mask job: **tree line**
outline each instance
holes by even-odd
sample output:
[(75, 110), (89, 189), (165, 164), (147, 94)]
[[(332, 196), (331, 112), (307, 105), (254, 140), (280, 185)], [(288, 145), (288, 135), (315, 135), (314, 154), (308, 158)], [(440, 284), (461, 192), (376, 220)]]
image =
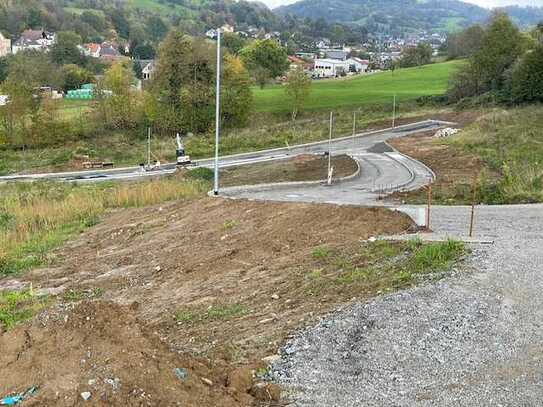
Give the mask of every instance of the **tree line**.
[(450, 58), (466, 58), (467, 62), (454, 76), (447, 96), (451, 102), (468, 101), (486, 101), (508, 103), (527, 103), (543, 101), (543, 23), (528, 32), (521, 32), (508, 16), (502, 13), (495, 13), (487, 25), (477, 25), (449, 38), (448, 49)]
[[(159, 47), (153, 78), (143, 91), (138, 89), (133, 60), (125, 58), (102, 68), (103, 74), (97, 76), (86, 67), (88, 58), (83, 57), (76, 46), (77, 38), (75, 33), (60, 33), (57, 42), (49, 52), (37, 51), (22, 51), (6, 59), (2, 68), (3, 81), (0, 85), (0, 93), (9, 96), (8, 102), (0, 107), (0, 144), (17, 148), (22, 146), (41, 147), (115, 131), (142, 134), (144, 127), (152, 126), (157, 133), (170, 134), (205, 134), (211, 131), (214, 125), (216, 58), (216, 46), (214, 42), (197, 37), (191, 37), (179, 30), (171, 30)], [(223, 128), (238, 128), (247, 125), (252, 106), (252, 84), (263, 86), (275, 77), (283, 75), (289, 68), (286, 50), (273, 40), (257, 40), (244, 45), (235, 52), (223, 48), (221, 76), (221, 118)], [(54, 100), (39, 89), (45, 86), (68, 89), (78, 88), (85, 83), (94, 83), (94, 99), (85, 108), (84, 117), (66, 117), (64, 100)], [(301, 109), (309, 78), (304, 81), (302, 76), (308, 77), (301, 69), (289, 87), (296, 112)]]

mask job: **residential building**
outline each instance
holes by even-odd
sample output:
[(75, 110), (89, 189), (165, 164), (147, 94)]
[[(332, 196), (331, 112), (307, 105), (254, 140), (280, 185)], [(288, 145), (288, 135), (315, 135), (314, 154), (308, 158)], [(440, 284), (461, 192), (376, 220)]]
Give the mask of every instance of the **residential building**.
[(6, 38), (0, 32), (0, 57), (3, 57), (11, 53), (11, 40)]
[(151, 61), (144, 66), (142, 70), (142, 79), (145, 81), (152, 79), (154, 71), (155, 71), (156, 67), (156, 65), (154, 61)]
[(101, 44), (100, 54), (100, 58), (104, 60), (108, 60), (111, 61), (121, 58), (122, 56), (115, 45), (115, 44), (107, 42), (105, 42)]
[(229, 24), (225, 24), (220, 28), (222, 33), (233, 33), (234, 31), (234, 27)]
[(19, 39), (13, 44), (12, 51), (15, 54), (20, 51), (32, 49), (37, 50), (43, 50), (47, 51), (55, 42), (56, 36), (54, 33), (48, 33), (42, 30), (25, 30), (21, 35)]
[(216, 39), (217, 37), (217, 30), (215, 29), (210, 29), (205, 33), (206, 37), (207, 37), (211, 39)]
[(102, 47), (101, 49), (101, 44), (93, 43), (89, 43), (79, 47), (82, 53), (86, 56), (95, 58), (99, 58)]

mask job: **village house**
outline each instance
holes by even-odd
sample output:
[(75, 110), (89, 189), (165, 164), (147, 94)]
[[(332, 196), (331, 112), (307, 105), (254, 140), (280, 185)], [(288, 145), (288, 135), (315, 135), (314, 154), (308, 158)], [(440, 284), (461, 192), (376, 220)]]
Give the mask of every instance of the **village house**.
[(93, 43), (88, 43), (90, 44), (85, 44), (79, 47), (82, 53), (86, 56), (96, 58), (100, 58), (101, 44)]
[(11, 53), (11, 40), (6, 38), (0, 32), (0, 57), (3, 57)]
[(20, 51), (32, 49), (35, 50), (43, 50), (47, 51), (54, 43), (57, 36), (53, 33), (48, 33), (42, 30), (25, 30), (21, 35), (19, 39), (13, 44), (12, 51), (14, 55)]
[(145, 81), (151, 80), (153, 76), (153, 74), (156, 68), (156, 65), (154, 61), (151, 61), (144, 66), (142, 70), (142, 79)]
[(107, 42), (105, 42), (101, 44), (100, 55), (100, 59), (102, 59), (107, 61), (111, 61), (119, 59), (122, 56), (115, 45), (115, 44)]

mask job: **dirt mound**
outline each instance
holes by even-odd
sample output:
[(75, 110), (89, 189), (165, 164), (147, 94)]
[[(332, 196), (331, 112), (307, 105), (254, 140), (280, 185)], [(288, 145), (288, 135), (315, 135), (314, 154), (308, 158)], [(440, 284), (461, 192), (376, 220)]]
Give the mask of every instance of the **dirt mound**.
[[(30, 326), (20, 327), (0, 337), (0, 365), (1, 389), (4, 394), (22, 390), (31, 385), (40, 386), (37, 394), (24, 403), (29, 406), (72, 406), (76, 405), (115, 406), (238, 406), (238, 402), (226, 392), (223, 377), (217, 377), (207, 364), (192, 357), (173, 352), (159, 339), (158, 335), (144, 328), (136, 316), (137, 303), (129, 307), (101, 301), (81, 303), (73, 307), (56, 307), (41, 314)], [(185, 369), (186, 377), (183, 381), (173, 371), (177, 368)], [(80, 395), (85, 392), (90, 392), (90, 399), (86, 403)], [(202, 378), (211, 380), (212, 385), (205, 384)]]
[[(93, 398), (84, 405), (133, 406), (145, 405), (158, 406), (246, 406), (251, 404), (251, 395), (275, 395), (274, 391), (253, 386), (249, 391), (248, 372), (263, 366), (261, 359), (274, 354), (290, 332), (354, 297), (374, 294), (346, 289), (333, 294), (314, 293), (311, 274), (319, 264), (316, 249), (359, 245), (359, 241), (380, 234), (394, 234), (406, 230), (411, 224), (407, 217), (386, 210), (344, 206), (256, 202), (207, 198), (194, 201), (118, 212), (57, 252), (55, 266), (30, 272), (19, 279), (22, 284), (32, 283), (35, 290), (56, 295), (56, 305), (27, 326), (21, 326), (0, 336), (0, 395), (38, 385), (42, 387), (30, 405), (72, 406), (84, 403), (80, 393), (90, 391)], [(179, 380), (172, 371), (176, 368), (188, 369), (188, 380)], [(100, 293), (92, 302), (77, 293), (88, 291)], [(74, 304), (63, 298), (68, 291)], [(245, 372), (242, 377), (235, 377), (236, 372)]]

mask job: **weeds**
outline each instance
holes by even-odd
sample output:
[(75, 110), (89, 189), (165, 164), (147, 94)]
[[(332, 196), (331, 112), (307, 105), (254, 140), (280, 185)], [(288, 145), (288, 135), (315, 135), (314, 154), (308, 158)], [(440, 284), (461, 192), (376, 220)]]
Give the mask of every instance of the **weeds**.
[(102, 215), (109, 209), (147, 206), (167, 201), (190, 198), (200, 196), (207, 188), (207, 184), (201, 181), (189, 181), (181, 182), (173, 177), (156, 181), (128, 184), (76, 185), (50, 182), (46, 183), (11, 184), (0, 187), (0, 262), (0, 276), (19, 273), (47, 262), (50, 250), (60, 245), (75, 234), (98, 223)]
[(48, 297), (44, 296), (39, 297), (33, 294), (32, 291), (14, 291), (12, 292), (8, 292), (0, 293), (0, 327), (6, 330), (10, 329), (17, 324), (26, 321), (46, 306), (48, 301)]
[(101, 297), (105, 291), (101, 288), (92, 288), (94, 289), (82, 290), (77, 290), (71, 289), (64, 292), (62, 296), (62, 300), (66, 302), (77, 302), (86, 299), (92, 299)]
[(462, 242), (451, 240), (445, 242), (429, 243), (424, 243), (419, 239), (403, 242), (378, 241), (366, 244), (359, 252), (340, 252), (332, 254), (328, 253), (325, 257), (313, 256), (324, 268), (315, 270), (307, 274), (308, 286), (308, 294), (317, 295), (330, 290), (346, 290), (375, 292), (380, 291), (386, 291), (408, 285), (415, 281), (419, 276), (431, 273), (439, 273), (447, 270), (465, 254), (466, 250)]
[(311, 256), (315, 259), (325, 259), (330, 256), (331, 252), (330, 249), (329, 249), (325, 247), (315, 247), (311, 253)]
[(230, 230), (238, 226), (239, 224), (239, 222), (235, 220), (227, 220), (223, 223), (222, 228), (225, 230)]
[(543, 169), (541, 165), (541, 158), (543, 154), (543, 107), (538, 105), (504, 111), (494, 110), (481, 117), (478, 121), (448, 142), (457, 148), (479, 155), (491, 169), (501, 174), (501, 179), (492, 180), (485, 176), (480, 177), (477, 189), (477, 201), (488, 204), (525, 203), (543, 202)]

